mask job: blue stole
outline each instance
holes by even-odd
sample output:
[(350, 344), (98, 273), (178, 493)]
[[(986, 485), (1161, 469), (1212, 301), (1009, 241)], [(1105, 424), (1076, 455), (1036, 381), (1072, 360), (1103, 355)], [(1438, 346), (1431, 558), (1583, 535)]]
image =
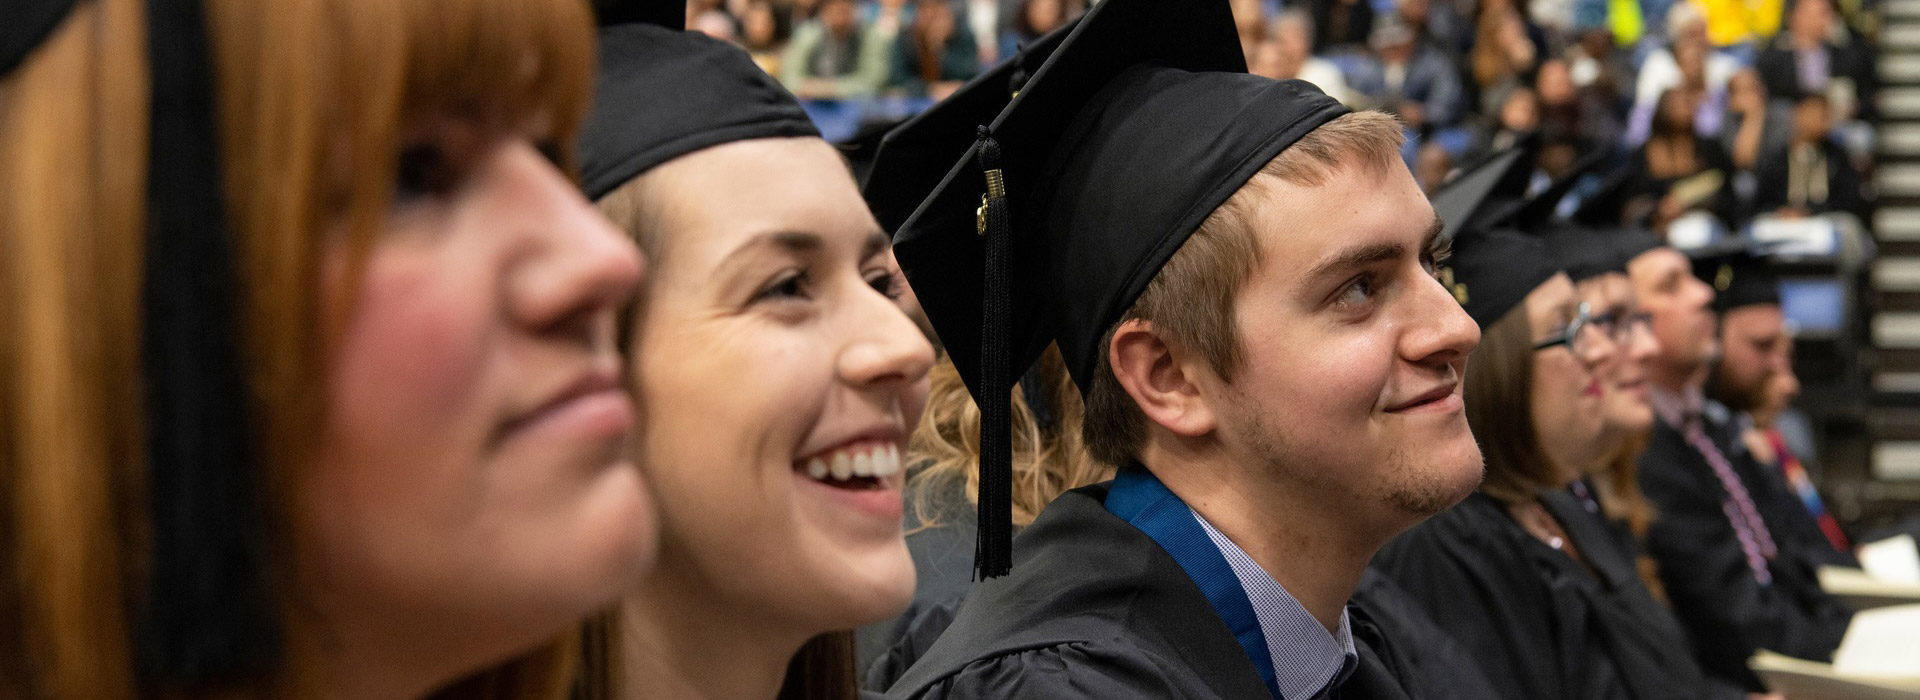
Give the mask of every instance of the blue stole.
[(1136, 464), (1121, 468), (1112, 482), (1105, 504), (1108, 511), (1151, 537), (1172, 557), (1199, 588), (1238, 642), (1274, 699), (1282, 698), (1263, 630), (1238, 577), (1190, 509), (1146, 469)]

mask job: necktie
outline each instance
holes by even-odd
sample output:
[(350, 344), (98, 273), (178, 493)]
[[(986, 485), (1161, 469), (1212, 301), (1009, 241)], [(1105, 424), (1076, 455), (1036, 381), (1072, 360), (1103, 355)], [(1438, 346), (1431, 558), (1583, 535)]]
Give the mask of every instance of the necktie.
[(1831, 513), (1826, 510), (1817, 489), (1806, 472), (1801, 462), (1786, 445), (1778, 430), (1770, 428), (1765, 431), (1766, 438), (1778, 456), (1779, 465), (1790, 487), (1794, 490), (1809, 513), (1813, 515), (1822, 532), (1837, 551), (1846, 552), (1852, 550), (1846, 536)]
[(1772, 578), (1767, 562), (1777, 554), (1776, 546), (1751, 497), (1726, 457), (1705, 433), (1702, 420), (1696, 415), (1688, 420), (1684, 438), (1694, 449), (1703, 455), (1727, 493), (1727, 498), (1722, 501), (1722, 509), (1734, 529), (1755, 579), (1763, 584), (1769, 584)]

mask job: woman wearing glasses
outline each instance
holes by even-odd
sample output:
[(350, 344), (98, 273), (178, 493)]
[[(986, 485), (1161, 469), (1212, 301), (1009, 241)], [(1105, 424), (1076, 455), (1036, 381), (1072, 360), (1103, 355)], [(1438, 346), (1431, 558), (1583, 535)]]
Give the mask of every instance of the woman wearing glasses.
[[(1376, 557), (1375, 567), (1400, 585), (1463, 644), (1506, 698), (1699, 698), (1713, 695), (1689, 655), (1677, 623), (1639, 581), (1630, 551), (1580, 485), (1584, 476), (1602, 469), (1629, 434), (1613, 409), (1638, 381), (1629, 365), (1645, 360), (1647, 340), (1628, 299), (1592, 271), (1617, 265), (1606, 245), (1591, 246), (1592, 261), (1556, 256), (1539, 237), (1468, 229), (1455, 238), (1455, 255), (1443, 277), (1484, 331), (1463, 382), (1467, 417), (1486, 459), (1486, 478), (1476, 494), (1393, 542)], [(1585, 284), (1577, 286), (1568, 269), (1581, 273)]]

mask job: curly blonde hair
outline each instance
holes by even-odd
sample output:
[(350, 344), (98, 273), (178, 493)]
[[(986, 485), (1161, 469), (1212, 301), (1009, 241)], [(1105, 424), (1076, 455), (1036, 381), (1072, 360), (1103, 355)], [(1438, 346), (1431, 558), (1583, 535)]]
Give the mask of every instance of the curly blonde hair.
[[(1112, 478), (1114, 467), (1094, 460), (1082, 443), (1083, 404), (1056, 345), (1048, 347), (1029, 376), (1039, 380), (1030, 390), (1040, 392), (1051, 420), (1040, 420), (1024, 395), (1030, 389), (1015, 388), (1011, 395), (1013, 459), (1011, 521), (1019, 527), (1029, 526), (1047, 504), (1065, 491)], [(926, 410), (908, 445), (908, 463), (915, 465), (906, 489), (923, 528), (938, 527), (948, 515), (939, 496), (956, 485), (963, 486), (968, 503), (977, 503), (979, 483), (979, 409), (950, 359), (943, 358), (932, 368)]]

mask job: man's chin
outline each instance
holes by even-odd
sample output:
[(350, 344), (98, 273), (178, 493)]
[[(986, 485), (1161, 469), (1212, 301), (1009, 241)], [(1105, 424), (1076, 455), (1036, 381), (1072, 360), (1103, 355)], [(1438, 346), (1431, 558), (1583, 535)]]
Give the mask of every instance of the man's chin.
[(1462, 501), (1478, 487), (1484, 477), (1484, 461), (1477, 445), (1469, 438), (1462, 445), (1427, 451), (1422, 461), (1411, 459), (1393, 470), (1395, 478), (1386, 486), (1385, 499), (1396, 511), (1416, 519), (1424, 519), (1443, 511)]

